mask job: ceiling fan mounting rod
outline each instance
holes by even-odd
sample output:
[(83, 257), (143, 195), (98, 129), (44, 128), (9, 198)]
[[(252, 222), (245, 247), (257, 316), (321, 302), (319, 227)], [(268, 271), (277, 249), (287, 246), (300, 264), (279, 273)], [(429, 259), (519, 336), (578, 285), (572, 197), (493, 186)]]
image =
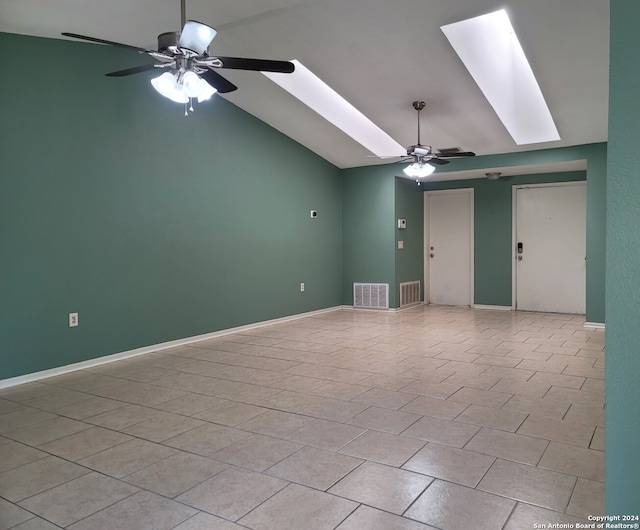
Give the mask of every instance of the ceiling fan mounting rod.
[(181, 28), (184, 27), (184, 26), (186, 22), (186, 0), (181, 0)]
[(420, 111), (424, 109), (425, 105), (425, 101), (414, 101), (412, 104), (413, 108), (418, 112), (418, 144), (416, 145), (421, 145), (420, 134)]

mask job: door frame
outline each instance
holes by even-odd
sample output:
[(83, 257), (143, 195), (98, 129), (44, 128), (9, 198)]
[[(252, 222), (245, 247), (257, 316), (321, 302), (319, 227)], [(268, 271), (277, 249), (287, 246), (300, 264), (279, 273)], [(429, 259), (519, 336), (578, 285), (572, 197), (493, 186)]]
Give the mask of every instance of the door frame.
[[(512, 256), (512, 310), (517, 310), (517, 287), (516, 264), (517, 227), (517, 190), (521, 189), (551, 187), (584, 186), (586, 191), (587, 180), (576, 181), (555, 182), (517, 185), (512, 185), (512, 244), (511, 248)], [(586, 233), (586, 218), (585, 220), (585, 235)]]
[(430, 260), (429, 255), (430, 231), (429, 220), (430, 216), (429, 205), (429, 197), (433, 195), (438, 195), (456, 193), (467, 193), (470, 197), (470, 206), (469, 245), (470, 257), (469, 270), (470, 276), (469, 281), (470, 291), (469, 295), (470, 307), (474, 307), (475, 303), (474, 294), (474, 268), (475, 256), (474, 241), (475, 237), (474, 224), (474, 188), (462, 188), (424, 191), (424, 246), (424, 304), (430, 304), (430, 284), (431, 280), (430, 275)]

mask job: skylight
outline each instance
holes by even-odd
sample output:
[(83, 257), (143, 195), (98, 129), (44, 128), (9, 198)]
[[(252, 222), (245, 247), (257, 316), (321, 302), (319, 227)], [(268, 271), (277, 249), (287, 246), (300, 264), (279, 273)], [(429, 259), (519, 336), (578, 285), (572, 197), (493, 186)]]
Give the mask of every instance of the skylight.
[(406, 149), (398, 143), (314, 74), (297, 60), (293, 60), (296, 69), (293, 73), (285, 74), (266, 72), (262, 73), (349, 136), (377, 156), (406, 155)]
[(561, 140), (544, 97), (505, 10), (501, 10), (489, 14), (443, 26), (441, 29), (479, 87), (516, 143), (521, 145)]

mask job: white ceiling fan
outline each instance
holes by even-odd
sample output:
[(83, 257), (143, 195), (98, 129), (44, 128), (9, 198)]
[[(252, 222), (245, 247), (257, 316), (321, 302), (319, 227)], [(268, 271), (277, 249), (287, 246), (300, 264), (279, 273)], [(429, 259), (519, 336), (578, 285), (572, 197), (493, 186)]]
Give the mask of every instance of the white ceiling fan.
[(433, 164), (440, 165), (448, 164), (450, 158), (467, 157), (474, 157), (475, 153), (468, 151), (463, 151), (459, 148), (451, 148), (434, 151), (431, 146), (421, 144), (420, 127), (420, 113), (425, 107), (425, 101), (415, 101), (411, 104), (418, 114), (418, 139), (417, 144), (407, 147), (407, 154), (402, 156), (384, 156), (376, 157), (382, 159), (401, 158), (397, 161), (400, 163), (413, 162), (402, 171), (409, 177), (415, 178), (419, 184), (419, 179), (431, 175), (436, 168)]
[(208, 47), (216, 35), (216, 30), (208, 25), (192, 20), (186, 20), (185, 0), (181, 0), (181, 14), (182, 30), (162, 33), (158, 37), (158, 50), (152, 50), (99, 38), (64, 31), (62, 35), (87, 41), (131, 49), (150, 56), (156, 61), (105, 74), (110, 77), (121, 77), (157, 69), (165, 73), (151, 80), (152, 86), (162, 95), (171, 100), (185, 105), (185, 116), (188, 110), (193, 111), (192, 100), (196, 99), (200, 102), (207, 100), (216, 92), (227, 93), (236, 90), (236, 86), (216, 71), (218, 69), (234, 69), (286, 73), (294, 72), (294, 63), (286, 61), (217, 56), (208, 54)]

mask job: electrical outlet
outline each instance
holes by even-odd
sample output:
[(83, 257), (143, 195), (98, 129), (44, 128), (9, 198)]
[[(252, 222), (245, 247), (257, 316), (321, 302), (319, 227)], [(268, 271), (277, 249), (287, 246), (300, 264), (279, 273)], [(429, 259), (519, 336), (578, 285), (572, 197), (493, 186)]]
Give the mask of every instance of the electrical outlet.
[(304, 292), (305, 290), (305, 285), (302, 281), (302, 283), (300, 283), (300, 292)]
[(77, 327), (79, 324), (78, 318), (78, 314), (77, 312), (75, 313), (69, 313), (69, 327)]

